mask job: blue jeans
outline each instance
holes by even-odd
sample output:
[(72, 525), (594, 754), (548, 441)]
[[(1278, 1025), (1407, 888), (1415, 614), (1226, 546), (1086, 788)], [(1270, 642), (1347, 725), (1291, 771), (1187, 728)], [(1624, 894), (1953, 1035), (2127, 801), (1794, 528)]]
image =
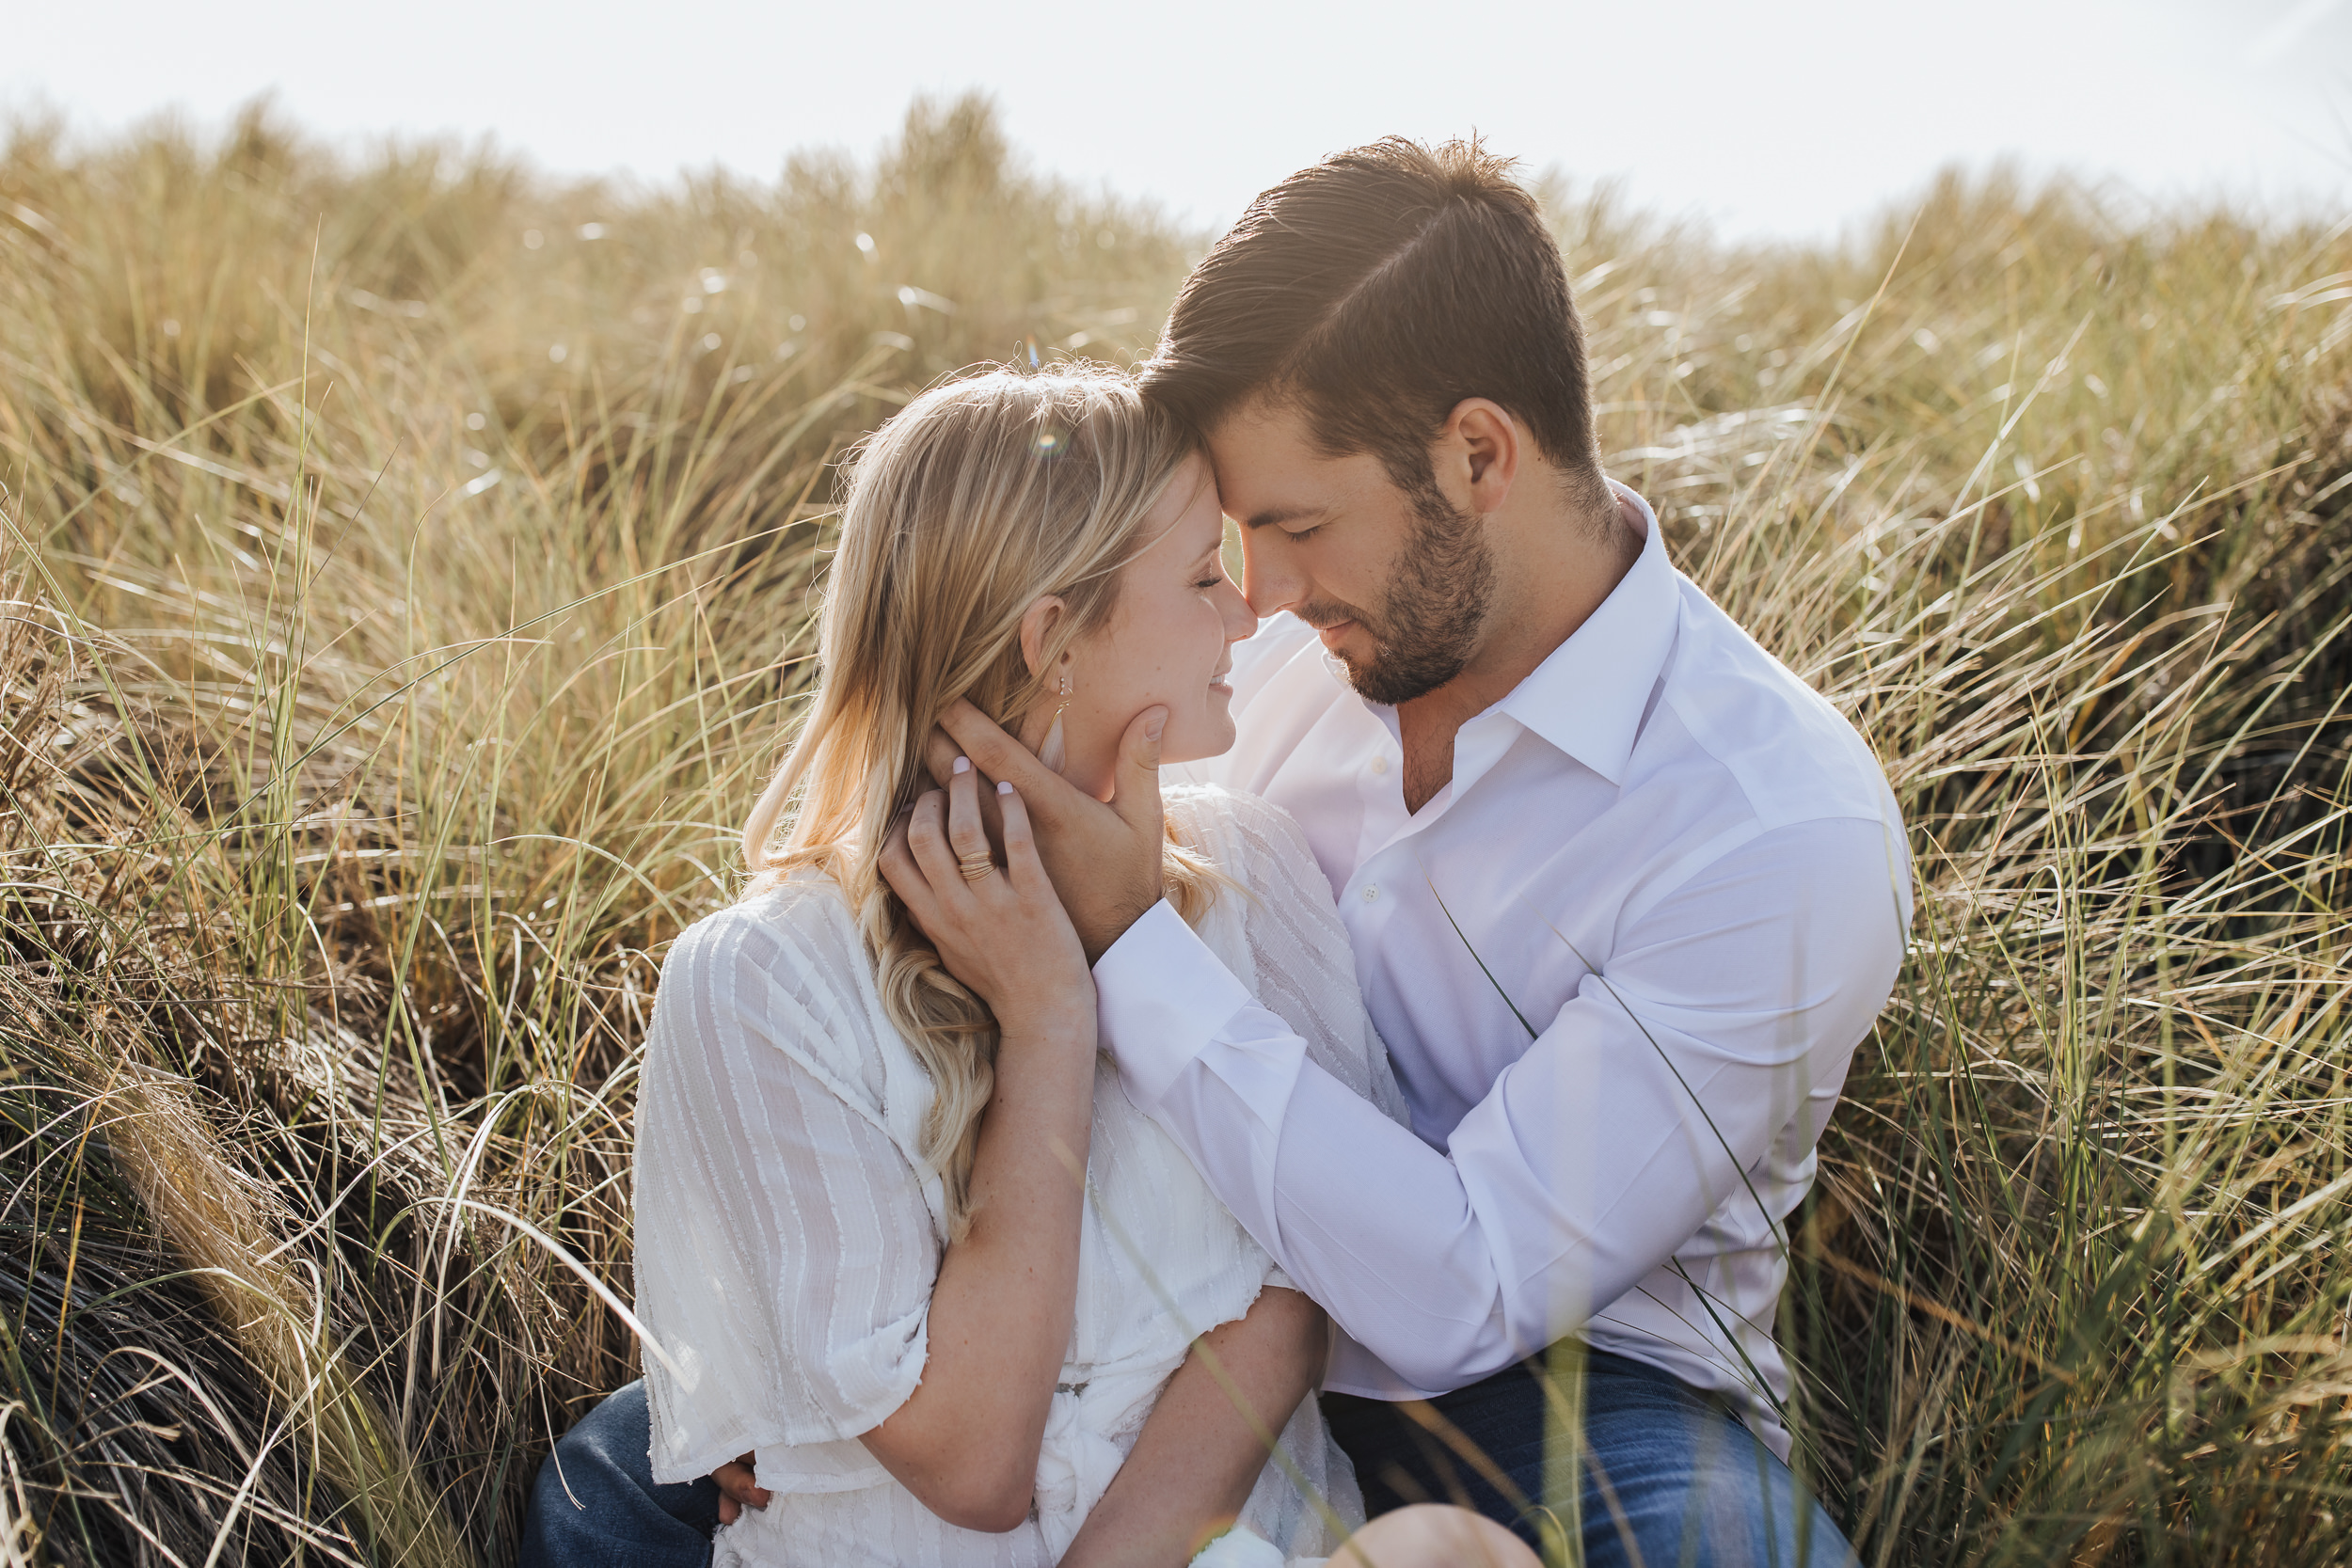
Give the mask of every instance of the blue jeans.
[[(1848, 1568), (1851, 1549), (1819, 1503), (1800, 1495), (1791, 1472), (1714, 1401), (1645, 1364), (1596, 1352), (1586, 1354), (1581, 1529), (1585, 1568)], [(518, 1560), (519, 1568), (707, 1568), (719, 1501), (715, 1482), (657, 1486), (650, 1478), (648, 1406), (641, 1381), (614, 1392), (564, 1436), (539, 1470)], [(1523, 1498), (1560, 1505), (1545, 1489), (1545, 1394), (1532, 1371), (1516, 1367), (1429, 1402), (1453, 1435), (1486, 1463), (1473, 1465), (1397, 1405), (1336, 1394), (1321, 1396), (1334, 1435), (1354, 1462), (1372, 1514), (1417, 1501), (1453, 1501), (1476, 1509), (1543, 1544), (1527, 1511), (1479, 1473), (1491, 1465)]]
[(642, 1379), (611, 1394), (563, 1436), (538, 1470), (517, 1560), (518, 1568), (708, 1568), (718, 1519), (719, 1487), (707, 1477), (690, 1483), (656, 1484), (651, 1478), (649, 1408)]
[[(1536, 1375), (1522, 1364), (1428, 1402), (1419, 1422), (1406, 1406), (1327, 1392), (1320, 1402), (1335, 1438), (1353, 1460), (1370, 1514), (1424, 1500), (1462, 1504), (1509, 1526), (1542, 1551), (1538, 1511), (1564, 1526), (1577, 1519), (1585, 1568), (1846, 1568), (1855, 1560), (1847, 1541), (1817, 1501), (1800, 1490), (1788, 1468), (1717, 1402), (1656, 1368), (1605, 1353), (1585, 1352), (1581, 1491), (1574, 1516), (1546, 1486), (1546, 1394)], [(1497, 1471), (1518, 1497), (1492, 1483)]]

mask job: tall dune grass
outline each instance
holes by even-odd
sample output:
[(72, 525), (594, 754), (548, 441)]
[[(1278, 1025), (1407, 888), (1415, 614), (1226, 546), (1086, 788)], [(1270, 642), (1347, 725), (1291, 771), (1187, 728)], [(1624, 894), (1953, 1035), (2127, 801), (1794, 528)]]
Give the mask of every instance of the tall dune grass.
[[(257, 113), (217, 148), (158, 128), (92, 150), (22, 129), (0, 155), (0, 1555), (67, 1561), (505, 1560), (548, 1438), (632, 1370), (627, 1165), (635, 1065), (662, 944), (737, 886), (731, 837), (804, 691), (833, 453), (933, 376), (983, 356), (1133, 354), (1201, 244), (1152, 212), (1025, 172), (981, 103), (921, 105), (872, 163), (804, 157), (767, 186), (714, 176), (655, 190), (553, 183), (484, 152), (416, 147), (338, 162)], [(1658, 501), (1679, 562), (1872, 735), (1904, 800), (1923, 880), (1914, 956), (1828, 1138), (1786, 1309), (1808, 1462), (1869, 1563), (2339, 1562), (2347, 1411), (2346, 693), (2352, 683), (2352, 239), (1994, 178), (1947, 181), (1844, 248), (1728, 250), (1559, 184), (1548, 190), (1591, 331), (1611, 468)]]

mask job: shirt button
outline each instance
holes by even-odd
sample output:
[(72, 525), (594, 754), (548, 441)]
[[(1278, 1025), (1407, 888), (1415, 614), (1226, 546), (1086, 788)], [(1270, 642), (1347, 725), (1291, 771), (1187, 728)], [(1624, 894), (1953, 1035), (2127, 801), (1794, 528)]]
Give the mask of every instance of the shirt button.
[(1367, 884), (1362, 891), (1362, 898), (1367, 904), (1376, 901), (1379, 895), (1379, 890), (1376, 884)]
[(1370, 763), (1370, 770), (1375, 776), (1384, 775), (1388, 771), (1390, 764), (1385, 755), (1376, 755)]

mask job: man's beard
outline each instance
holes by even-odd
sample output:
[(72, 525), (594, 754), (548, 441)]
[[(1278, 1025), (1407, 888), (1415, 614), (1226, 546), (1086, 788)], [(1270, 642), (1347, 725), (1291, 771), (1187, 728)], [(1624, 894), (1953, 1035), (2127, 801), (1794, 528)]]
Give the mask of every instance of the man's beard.
[(1412, 496), (1414, 524), (1376, 615), (1334, 602), (1301, 607), (1301, 617), (1322, 626), (1351, 620), (1372, 636), (1375, 646), (1370, 658), (1360, 662), (1340, 654), (1352, 687), (1369, 701), (1392, 706), (1415, 700), (1453, 680), (1473, 653), (1491, 599), (1494, 575), (1491, 554), (1477, 517), (1454, 509), (1433, 483)]

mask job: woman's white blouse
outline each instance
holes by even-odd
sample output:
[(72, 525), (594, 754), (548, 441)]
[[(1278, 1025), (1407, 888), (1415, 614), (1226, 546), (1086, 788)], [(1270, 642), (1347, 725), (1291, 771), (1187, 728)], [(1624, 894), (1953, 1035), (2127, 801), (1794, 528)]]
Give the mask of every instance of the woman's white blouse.
[[(1032, 1520), (1006, 1535), (949, 1527), (882, 1469), (858, 1440), (909, 1398), (924, 1370), (928, 1306), (946, 1242), (942, 1185), (919, 1151), (931, 1082), (883, 1013), (852, 915), (831, 880), (811, 875), (713, 914), (681, 935), (663, 967), (640, 1092), (636, 1158), (637, 1312), (677, 1372), (647, 1356), (655, 1480), (687, 1481), (750, 1450), (774, 1502), (720, 1532), (715, 1561), (834, 1568), (1042, 1568), (1057, 1560), (1109, 1483), (1194, 1336), (1245, 1314), (1263, 1285), (1287, 1283), (1164, 1132), (1131, 1105), (1107, 1057), (1098, 1064), (1073, 1337), (1044, 1433)], [(1205, 915), (1199, 934), (1306, 1041), (1315, 1061), (1401, 1122), (1405, 1106), (1358, 991), (1349, 943), (1321, 874), (1292, 819), (1257, 798), (1190, 788), (1168, 795), (1170, 825), (1234, 881)], [(1268, 1464), (1242, 1520), (1289, 1559), (1326, 1556), (1338, 1543), (1282, 1465)], [(1302, 1480), (1349, 1527), (1362, 1519), (1354, 1476), (1308, 1399), (1282, 1436), (1283, 1450)]]

